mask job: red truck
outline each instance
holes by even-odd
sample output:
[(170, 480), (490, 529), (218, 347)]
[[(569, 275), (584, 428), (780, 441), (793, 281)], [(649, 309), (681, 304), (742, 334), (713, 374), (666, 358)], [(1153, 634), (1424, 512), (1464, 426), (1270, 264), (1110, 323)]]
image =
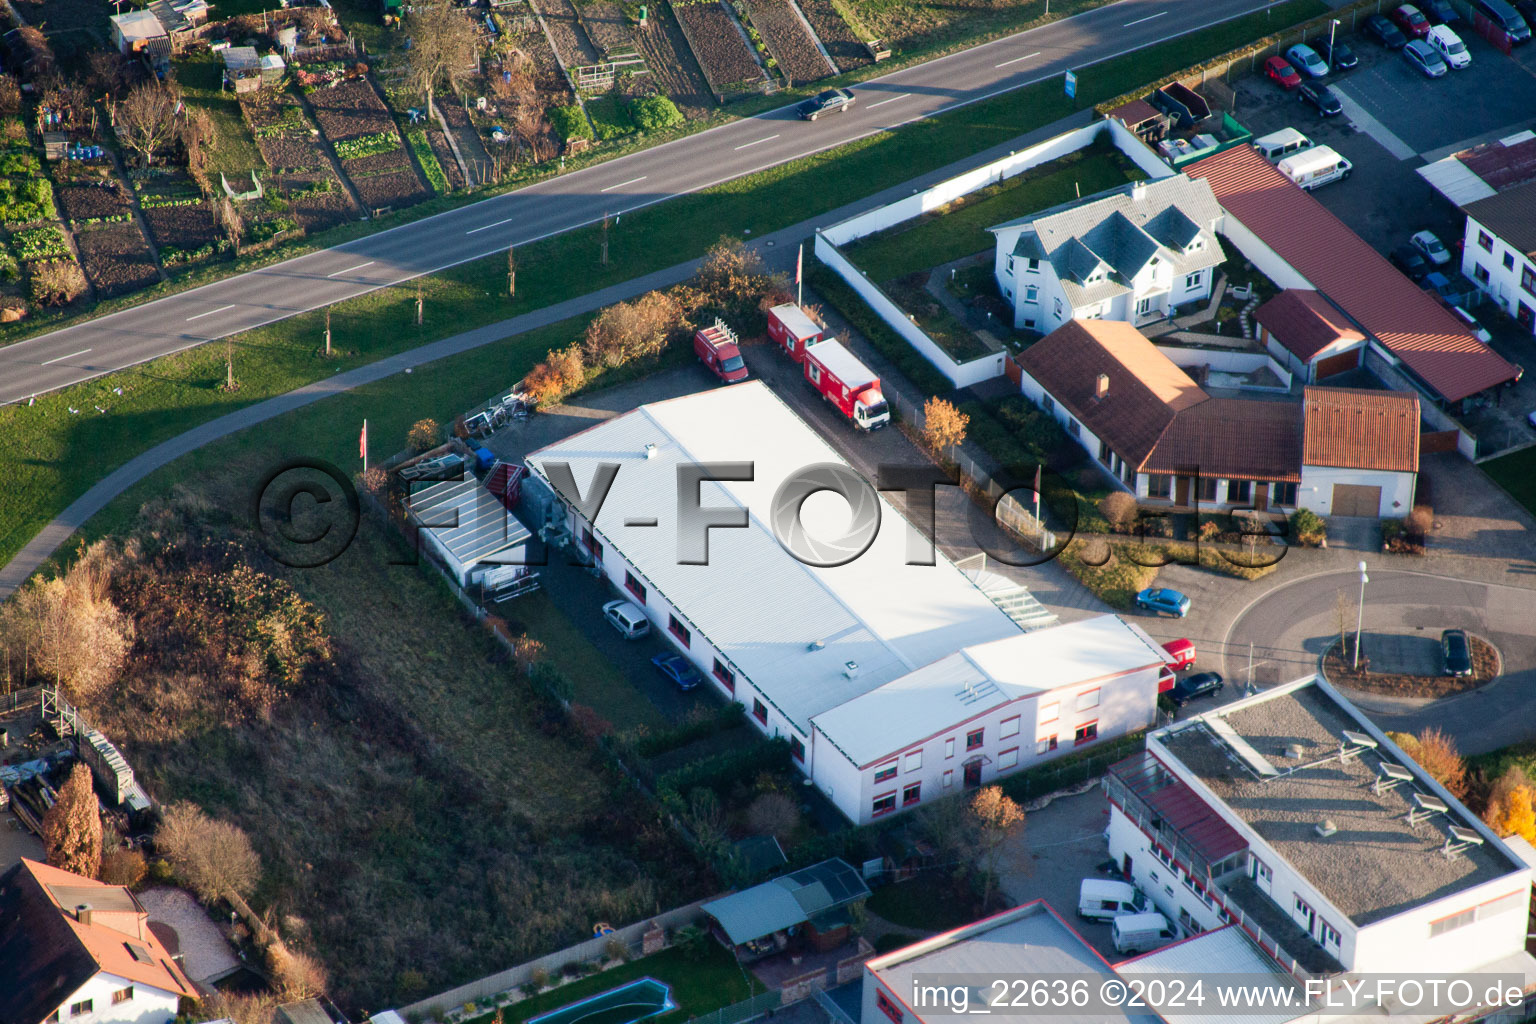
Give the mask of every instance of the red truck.
[(875, 430), (887, 424), (890, 418), (888, 405), (883, 395), (878, 377), (870, 370), (837, 339), (827, 339), (805, 349), (804, 373), (807, 380), (858, 429)]
[(696, 332), (694, 343), (696, 355), (714, 374), (727, 383), (739, 382), (748, 378), (748, 370), (741, 355), (737, 336), (723, 321), (717, 318), (712, 326), (701, 328)]
[(797, 363), (803, 363), (805, 348), (822, 341), (824, 329), (819, 325), (797, 304), (785, 303), (769, 309), (767, 320), (767, 331), (770, 338), (777, 344)]

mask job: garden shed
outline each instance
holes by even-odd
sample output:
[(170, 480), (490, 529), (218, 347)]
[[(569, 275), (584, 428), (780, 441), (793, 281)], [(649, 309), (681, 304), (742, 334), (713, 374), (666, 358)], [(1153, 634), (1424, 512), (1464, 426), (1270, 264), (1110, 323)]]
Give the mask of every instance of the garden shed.
[(792, 942), (820, 951), (836, 947), (847, 939), (851, 926), (850, 906), (868, 897), (870, 891), (856, 870), (840, 858), (833, 858), (702, 905), (701, 910), (710, 920), (712, 934), (741, 960), (754, 960), (789, 948)]
[(222, 51), (224, 66), (224, 84), (226, 88), (232, 88), (238, 95), (256, 91), (262, 86), (260, 60), (253, 46), (232, 46)]

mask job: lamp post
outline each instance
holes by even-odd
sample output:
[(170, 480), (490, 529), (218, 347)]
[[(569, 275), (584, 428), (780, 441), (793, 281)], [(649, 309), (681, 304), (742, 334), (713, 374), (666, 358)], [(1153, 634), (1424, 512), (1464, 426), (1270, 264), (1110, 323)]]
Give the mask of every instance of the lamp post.
[(1329, 61), (1332, 62), (1333, 58), (1333, 52), (1336, 28), (1342, 23), (1339, 19), (1332, 19), (1330, 27), (1329, 48)]
[(1356, 642), (1353, 654), (1353, 669), (1357, 671), (1359, 666), (1359, 657), (1362, 637), (1363, 621), (1363, 606), (1365, 590), (1365, 586), (1368, 581), (1367, 568), (1367, 563), (1363, 559), (1357, 563), (1360, 575), (1360, 593), (1359, 608), (1357, 616), (1357, 623)]

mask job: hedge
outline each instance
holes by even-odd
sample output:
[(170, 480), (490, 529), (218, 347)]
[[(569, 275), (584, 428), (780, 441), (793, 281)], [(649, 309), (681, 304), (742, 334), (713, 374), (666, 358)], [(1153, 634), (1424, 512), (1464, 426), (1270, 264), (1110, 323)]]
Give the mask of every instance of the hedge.
[(745, 707), (739, 702), (732, 702), (706, 717), (665, 730), (648, 734), (635, 743), (635, 750), (642, 757), (654, 757), (712, 735), (723, 732), (742, 724), (745, 718)]
[(701, 786), (712, 790), (724, 797), (737, 782), (750, 783), (762, 772), (788, 771), (791, 759), (789, 742), (782, 738), (775, 738), (737, 750), (727, 751), (692, 763), (663, 775), (657, 780), (656, 787), (659, 795), (672, 794), (681, 798)]
[(671, 99), (665, 96), (646, 95), (637, 98), (630, 104), (630, 115), (635, 124), (643, 131), (647, 132), (674, 126), (683, 122), (683, 116)]
[(578, 104), (549, 108), (548, 114), (551, 124), (563, 143), (574, 139), (593, 139), (593, 132), (584, 112)]
[(1101, 776), (1110, 765), (1144, 749), (1145, 741), (1143, 733), (1137, 732), (1098, 744), (1088, 750), (1063, 756), (1047, 763), (1004, 778), (998, 782), (1005, 794), (1017, 801), (1023, 802), (1061, 789), (1086, 779)]

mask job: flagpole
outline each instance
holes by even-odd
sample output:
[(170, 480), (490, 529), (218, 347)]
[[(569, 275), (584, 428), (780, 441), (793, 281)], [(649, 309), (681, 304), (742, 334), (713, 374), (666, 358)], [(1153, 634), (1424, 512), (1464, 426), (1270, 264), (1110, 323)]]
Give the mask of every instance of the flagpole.
[(803, 305), (803, 276), (802, 272), (803, 260), (803, 241), (797, 248), (796, 285), (797, 283), (797, 306)]
[(367, 447), (367, 421), (365, 417), (363, 424), (361, 438), (361, 455), (364, 473), (366, 474), (368, 468)]

